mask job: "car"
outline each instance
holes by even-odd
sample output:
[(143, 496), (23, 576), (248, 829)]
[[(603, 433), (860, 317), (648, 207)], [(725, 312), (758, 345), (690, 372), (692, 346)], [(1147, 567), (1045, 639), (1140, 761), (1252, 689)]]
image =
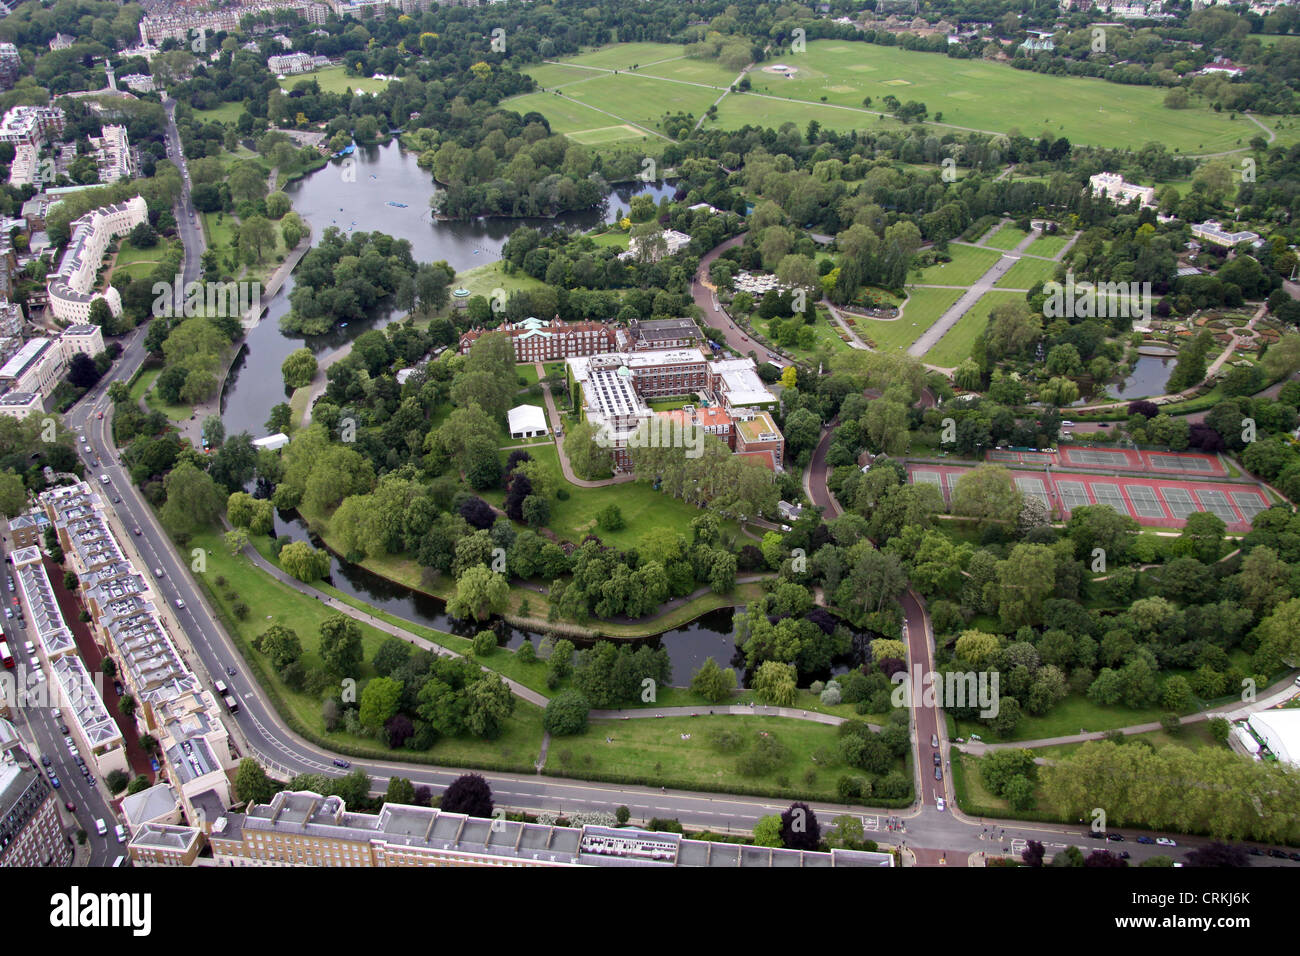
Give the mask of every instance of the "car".
[(336, 758), (332, 761), (335, 766), (346, 769), (350, 767), (350, 762), (346, 760), (340, 758)]
[(97, 833), (102, 836), (107, 834), (107, 827), (104, 820), (99, 818), (94, 821), (96, 830)]
[(1131, 855), (1128, 851), (1120, 851), (1118, 855), (1119, 859), (1126, 859), (1124, 860), (1130, 859)]
[(933, 756), (934, 767), (938, 767), (941, 766), (941, 755), (936, 751)]
[(115, 680), (113, 685), (115, 692), (118, 696), (122, 696), (124, 692), (124, 688), (120, 681)]
[(944, 812), (946, 807), (945, 800), (942, 797), (936, 798), (936, 809), (940, 812)]
[(1064, 427), (1073, 427), (1075, 423), (1072, 421), (1067, 420), (1063, 420), (1060, 424)]
[(1102, 831), (1091, 829), (1089, 829), (1086, 834), (1089, 838), (1102, 840), (1106, 839), (1106, 834)]
[(154, 573), (155, 577), (160, 577), (164, 576), (164, 571), (160, 568), (155, 568)]
[(53, 788), (58, 789), (61, 787), (61, 782), (58, 776), (51, 772), (49, 776), (50, 783)]
[(1147, 845), (1153, 845), (1157, 842), (1153, 838), (1144, 835), (1136, 837), (1136, 841), (1140, 844)]
[(103, 485), (108, 485), (110, 481), (108, 474), (100, 474), (99, 479)]
[(52, 762), (48, 755), (42, 755), (40, 759), (43, 766), (48, 767), (52, 766)]
[(66, 724), (61, 722), (59, 726), (61, 733), (68, 734), (68, 728)]
[(112, 499), (114, 503), (118, 503), (122, 502), (120, 497), (115, 495)]
[(1172, 847), (1178, 846), (1177, 845), (1176, 841), (1170, 838), (1164, 837), (1156, 839), (1155, 843), (1161, 846)]
[(65, 807), (69, 812), (73, 813), (76, 811), (76, 807), (75, 803), (69, 801), (65, 803)]
[(227, 666), (226, 670), (227, 674), (232, 677), (236, 676), (236, 672), (235, 668)]
[(1254, 846), (1247, 847), (1248, 854), (1252, 856), (1261, 856), (1265, 855), (1264, 851), (1259, 848)]
[(75, 750), (75, 743), (71, 737), (67, 735), (66, 729), (64, 732), (65, 734), (64, 741), (65, 739), (65, 745), (71, 750)]
[(980, 735), (972, 733), (969, 738), (973, 741), (982, 741), (982, 737)]
[(1124, 842), (1125, 838), (1122, 834), (1116, 833), (1109, 833), (1106, 837), (1107, 840), (1114, 842)]
[(97, 416), (98, 419), (101, 420), (103, 419), (104, 415), (103, 411), (100, 411)]
[(935, 780), (942, 780), (942, 772), (941, 767), (937, 766), (934, 769), (934, 774)]
[(1270, 848), (1267, 852), (1268, 857), (1286, 859), (1288, 854), (1282, 850), (1274, 848)]
[(931, 746), (935, 748), (939, 747), (939, 742), (937, 734), (932, 734), (931, 739)]
[(1295, 861), (1300, 862), (1300, 853), (1294, 852), (1290, 852), (1288, 855), (1288, 859)]
[(749, 341), (748, 337), (743, 335), (741, 337), (743, 341)]
[(179, 609), (184, 609), (185, 605), (183, 600), (178, 598), (175, 602), (176, 607)]
[(115, 827), (114, 831), (116, 838), (119, 843), (126, 843), (126, 832), (124, 827), (120, 824)]

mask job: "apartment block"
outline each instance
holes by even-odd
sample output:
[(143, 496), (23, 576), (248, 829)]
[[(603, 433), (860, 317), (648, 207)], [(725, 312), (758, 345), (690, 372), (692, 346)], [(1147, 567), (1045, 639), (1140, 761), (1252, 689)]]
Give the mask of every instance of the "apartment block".
[(20, 54), (16, 46), (12, 43), (0, 43), (0, 89), (8, 90), (13, 88), (21, 71), (22, 66)]
[(20, 764), (10, 752), (0, 763), (0, 867), (69, 866), (72, 859), (72, 847), (63, 829), (59, 814), (59, 801), (54, 791), (40, 772)]
[(543, 362), (611, 352), (617, 348), (617, 337), (613, 329), (599, 322), (567, 323), (558, 318), (550, 322), (531, 317), (519, 323), (503, 323), (496, 329), (473, 329), (460, 336), (460, 352), (467, 352), (481, 336), (495, 332), (503, 332), (510, 335), (515, 349), (516, 362)]
[(38, 147), (50, 139), (61, 135), (65, 125), (65, 115), (63, 110), (57, 107), (20, 105), (10, 108), (0, 120), (0, 142), (8, 142), (16, 145), (23, 144)]
[(0, 370), (0, 391), (12, 391), (34, 393), (44, 398), (48, 396), (65, 374), (67, 366), (63, 351), (57, 340), (44, 338), (35, 338), (28, 341)]
[(89, 137), (90, 144), (95, 151), (96, 162), (99, 170), (99, 178), (102, 183), (112, 183), (124, 178), (129, 180), (138, 174), (138, 167), (130, 146), (126, 127), (118, 125), (101, 126), (101, 137)]
[(94, 210), (74, 222), (70, 241), (57, 270), (47, 282), (50, 308), (56, 318), (69, 322), (85, 323), (89, 321), (91, 305), (96, 298), (105, 298), (114, 316), (120, 314), (122, 306), (119, 292), (109, 285), (103, 293), (95, 291), (97, 273), (108, 245), (115, 238), (129, 233), (133, 227), (147, 220), (148, 208), (142, 196), (136, 196), (129, 200)]
[[(594, 826), (572, 827), (477, 818), (438, 809), (388, 803), (375, 815), (349, 812), (342, 798), (303, 791), (283, 791), (268, 804), (253, 806), (241, 814), (227, 814), (215, 823), (206, 837), (216, 866), (412, 867), (417, 866), (516, 867), (656, 866), (661, 867), (893, 867), (893, 856), (887, 853), (839, 850), (825, 853), (689, 840), (678, 834)], [(179, 865), (185, 828), (146, 827), (132, 839), (128, 850), (138, 864)]]

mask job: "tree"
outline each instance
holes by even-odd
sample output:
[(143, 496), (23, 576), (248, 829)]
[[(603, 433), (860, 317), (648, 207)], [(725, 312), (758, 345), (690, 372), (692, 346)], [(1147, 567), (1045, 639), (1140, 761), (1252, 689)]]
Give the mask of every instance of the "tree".
[(256, 640), (256, 647), (268, 657), (269, 661), (277, 671), (281, 671), (301, 658), (302, 650), (301, 643), (296, 633), (287, 626), (275, 623)]
[(357, 621), (342, 614), (335, 614), (323, 621), (320, 627), (321, 638), (320, 647), (320, 656), (327, 670), (336, 676), (354, 676), (359, 672), (363, 654), (361, 628)]
[(753, 831), (754, 845), (764, 847), (779, 848), (783, 846), (782, 839), (783, 820), (781, 816), (774, 814), (760, 818), (756, 823)]
[(992, 523), (1013, 524), (1021, 511), (1023, 502), (1021, 494), (1012, 481), (1010, 471), (1001, 465), (980, 465), (960, 477), (952, 497), (952, 514), (975, 518), (983, 524)]
[(0, 513), (11, 518), (20, 514), (27, 508), (27, 493), (22, 477), (10, 469), (0, 474)]
[(449, 785), (440, 802), (440, 810), (451, 813), (461, 813), (469, 816), (490, 819), (493, 814), (494, 805), (490, 786), (483, 776), (471, 773), (460, 776)]
[(393, 776), (389, 780), (385, 798), (385, 803), (403, 805), (415, 805), (416, 793), (415, 787), (409, 779)]
[(359, 716), (362, 726), (371, 731), (375, 731), (382, 727), (397, 711), (401, 698), (403, 687), (402, 682), (386, 677), (376, 677), (369, 681), (361, 692)]
[(241, 220), (238, 235), (238, 246), (242, 257), (248, 262), (262, 262), (266, 252), (275, 248), (275, 228), (265, 216), (253, 215)]
[(783, 846), (792, 849), (816, 851), (819, 847), (821, 834), (820, 826), (813, 811), (806, 803), (795, 802), (781, 814), (781, 838)]
[(239, 799), (249, 805), (269, 803), (279, 788), (266, 774), (264, 769), (252, 758), (244, 758), (240, 761), (235, 782), (235, 789)]
[(509, 598), (509, 586), (503, 575), (497, 574), (484, 565), (478, 564), (467, 569), (457, 578), (455, 595), (447, 602), (447, 611), (451, 616), (464, 619), (482, 620), (504, 609)]
[(167, 498), (160, 513), (161, 522), (174, 537), (187, 540), (195, 532), (215, 522), (225, 503), (226, 497), (207, 473), (200, 470), (188, 461), (182, 461), (174, 467), (163, 482)]
[(1176, 546), (1178, 553), (1193, 556), (1207, 565), (1217, 561), (1221, 553), (1226, 526), (1222, 519), (1211, 512), (1194, 512), (1187, 517), (1184, 527), (1179, 536)]
[(308, 582), (321, 578), (328, 574), (330, 569), (330, 557), (327, 551), (315, 549), (304, 541), (295, 541), (285, 546), (280, 552), (279, 559), (282, 568), (291, 575), (301, 581)]
[(317, 373), (318, 365), (315, 356), (310, 349), (304, 347), (291, 352), (282, 364), (282, 372), (286, 387), (292, 389), (308, 386)]
[(586, 729), (590, 707), (586, 697), (579, 690), (567, 689), (554, 696), (547, 704), (543, 718), (543, 729), (554, 736), (566, 736), (580, 733)]
[(796, 694), (796, 670), (793, 664), (788, 664), (773, 660), (767, 660), (760, 664), (753, 680), (753, 689), (760, 700), (771, 705), (787, 707), (793, 705)]
[(101, 374), (94, 361), (90, 356), (83, 352), (76, 352), (72, 357), (69, 363), (67, 377), (70, 384), (79, 389), (89, 389), (99, 381)]
[(693, 676), (690, 687), (692, 691), (711, 703), (719, 703), (731, 697), (736, 685), (736, 674), (731, 668), (722, 669), (715, 660), (710, 656)]
[(1242, 868), (1250, 865), (1249, 855), (1245, 846), (1216, 841), (1192, 849), (1184, 857), (1185, 864), (1190, 867)]
[(466, 688), (466, 728), (473, 735), (486, 739), (494, 739), (500, 734), (503, 722), (514, 712), (515, 699), (509, 687), (498, 674), (486, 674)]

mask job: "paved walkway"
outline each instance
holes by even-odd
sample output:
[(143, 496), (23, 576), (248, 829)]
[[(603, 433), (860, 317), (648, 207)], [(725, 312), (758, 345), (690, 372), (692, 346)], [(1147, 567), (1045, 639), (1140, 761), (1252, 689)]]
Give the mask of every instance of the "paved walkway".
[[(1158, 722), (1148, 722), (1142, 724), (1096, 732), (1085, 732), (1035, 740), (992, 743), (976, 741), (958, 745), (958, 749), (973, 755), (982, 755), (989, 752), (1006, 749), (1027, 749), (1100, 740), (1117, 731), (1126, 735), (1138, 734), (1161, 730), (1163, 726)], [(1180, 718), (1180, 724), (1185, 726), (1215, 717), (1223, 717), (1231, 721), (1241, 720), (1255, 713), (1273, 708), (1295, 697), (1300, 691), (1295, 684), (1293, 678), (1288, 677), (1269, 688), (1264, 696), (1251, 703), (1234, 702)]]
[[(548, 383), (541, 381), (542, 390), (548, 413), (552, 433), (555, 437), (557, 455), (564, 478), (572, 484), (584, 488), (595, 488), (635, 481), (635, 476), (629, 473), (617, 475), (611, 478), (591, 481), (580, 478), (573, 472), (564, 449), (564, 438), (562, 434), (562, 421), (551, 393), (551, 389)], [(544, 376), (544, 368), (540, 362), (536, 366), (540, 381)]]

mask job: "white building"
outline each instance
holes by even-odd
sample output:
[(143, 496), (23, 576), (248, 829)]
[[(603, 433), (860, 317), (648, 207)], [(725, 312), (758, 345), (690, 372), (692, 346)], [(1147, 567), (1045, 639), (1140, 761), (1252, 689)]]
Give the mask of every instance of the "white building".
[(1101, 172), (1090, 177), (1090, 185), (1093, 197), (1105, 197), (1119, 205), (1126, 205), (1136, 199), (1144, 207), (1151, 207), (1155, 205), (1155, 191), (1153, 187), (1144, 187), (1126, 182), (1118, 173)]
[(102, 293), (93, 291), (98, 270), (107, 247), (114, 238), (124, 235), (147, 218), (147, 205), (143, 197), (137, 196), (125, 202), (93, 210), (73, 223), (72, 237), (56, 272), (47, 283), (50, 308), (56, 318), (77, 323), (88, 323), (92, 301), (104, 297), (114, 315), (121, 313), (120, 295), (111, 285)]
[(63, 110), (57, 107), (20, 105), (8, 109), (0, 123), (0, 142), (8, 142), (16, 145), (23, 143), (38, 147), (53, 135), (61, 135), (65, 125), (65, 115)]
[[(662, 232), (666, 247), (663, 256), (671, 256), (677, 254), (689, 244), (691, 236), (674, 230), (669, 229)], [(629, 242), (629, 249), (619, 256), (625, 259), (634, 258), (638, 256), (642, 237), (633, 237)]]
[(522, 405), (509, 410), (508, 414), (510, 438), (529, 438), (541, 436), (548, 434), (545, 415), (541, 407), (534, 405)]
[(44, 414), (44, 400), (39, 394), (32, 392), (9, 391), (0, 397), (0, 415), (24, 420), (32, 415)]
[(137, 166), (131, 150), (126, 127), (118, 125), (101, 126), (101, 137), (89, 137), (90, 144), (95, 150), (95, 156), (101, 183), (111, 183), (123, 178), (134, 178), (137, 172)]
[(11, 162), (9, 182), (11, 186), (20, 187), (26, 185), (35, 185), (38, 181), (40, 169), (39, 152), (37, 147), (29, 143), (22, 142), (15, 145), (15, 159)]
[(300, 52), (290, 54), (269, 56), (267, 66), (270, 71), (278, 75), (291, 75), (309, 72), (329, 66), (329, 61), (327, 57)]
[(120, 77), (119, 82), (131, 90), (138, 93), (149, 93), (154, 91), (156, 87), (153, 77), (149, 75), (134, 73)]
[(1248, 719), (1249, 726), (1280, 763), (1300, 768), (1300, 709), (1274, 709), (1252, 714)]
[(78, 353), (84, 354), (92, 358), (104, 351), (104, 341), (101, 327), (90, 323), (69, 326), (60, 335), (59, 341), (66, 362), (71, 362), (72, 356)]
[(25, 393), (37, 393), (42, 399), (48, 396), (66, 372), (66, 362), (61, 348), (55, 340), (44, 338), (36, 338), (29, 341), (0, 370), (0, 389)]

